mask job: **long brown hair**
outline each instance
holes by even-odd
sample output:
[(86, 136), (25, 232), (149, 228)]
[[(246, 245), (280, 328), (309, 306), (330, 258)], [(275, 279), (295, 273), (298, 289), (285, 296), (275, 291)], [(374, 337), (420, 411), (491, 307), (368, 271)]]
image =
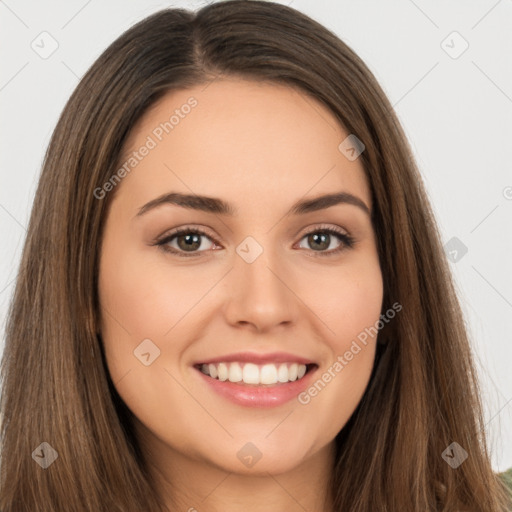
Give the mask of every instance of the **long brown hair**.
[[(153, 485), (132, 428), (131, 413), (119, 397), (108, 373), (98, 330), (100, 307), (97, 291), (98, 265), (105, 214), (114, 192), (99, 201), (93, 192), (114, 176), (129, 132), (147, 109), (169, 91), (205, 83), (223, 75), (290, 85), (325, 104), (349, 133), (355, 134), (366, 145), (361, 157), (372, 193), (373, 217), (384, 284), (383, 312), (397, 301), (404, 309), (381, 331), (373, 373), (365, 393), (354, 414), (336, 438), (336, 462), (332, 474), (334, 510), (356, 512), (466, 510), (489, 512), (506, 511), (506, 494), (491, 467), (485, 439), (479, 390), (468, 338), (440, 238), (423, 185), (404, 134), (390, 104), (368, 68), (349, 47), (327, 29), (294, 9), (270, 2), (234, 0), (210, 5), (196, 13), (168, 8), (145, 19), (120, 36), (89, 69), (64, 108), (48, 148), (34, 203), (6, 331), (6, 343), (2, 362), (0, 511), (5, 512), (95, 511), (157, 511), (166, 510)], [(455, 470), (441, 456), (453, 441), (461, 445), (470, 456)], [(45, 469), (35, 462), (38, 456), (49, 462), (54, 450), (59, 457)]]

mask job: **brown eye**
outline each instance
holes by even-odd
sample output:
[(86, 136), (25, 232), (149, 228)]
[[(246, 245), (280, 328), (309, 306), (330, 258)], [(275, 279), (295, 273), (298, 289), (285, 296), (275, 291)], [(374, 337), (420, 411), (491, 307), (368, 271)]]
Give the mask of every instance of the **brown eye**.
[[(213, 248), (216, 242), (208, 235), (204, 232), (196, 228), (187, 228), (185, 227), (174, 231), (155, 244), (165, 251), (178, 256), (200, 256), (204, 253)], [(301, 240), (306, 240), (307, 247), (299, 245), (300, 248), (310, 249), (314, 256), (328, 256), (336, 254), (344, 250), (354, 247), (355, 240), (349, 235), (334, 228), (330, 227), (328, 228), (319, 228), (304, 235)], [(208, 241), (205, 246), (204, 240)], [(208, 242), (211, 244), (208, 248)]]
[[(324, 229), (318, 229), (305, 234), (302, 240), (306, 239), (307, 244), (313, 252), (322, 253), (328, 255), (336, 253), (344, 249), (353, 247), (354, 243), (353, 238), (346, 234), (338, 231), (332, 228), (328, 228)], [(336, 244), (336, 239), (338, 240), (338, 244)]]
[(331, 235), (324, 233), (314, 233), (308, 235), (307, 238), (309, 244), (312, 249), (317, 250), (325, 250), (329, 248), (330, 243), (331, 239)]
[(195, 233), (191, 233), (193, 234), (181, 235), (175, 236), (178, 245), (180, 249), (187, 251), (192, 251), (198, 249), (201, 245), (201, 236)]
[[(175, 231), (158, 242), (156, 244), (164, 250), (181, 256), (195, 256), (207, 251), (214, 245), (211, 238), (202, 231), (195, 228), (184, 228)], [(206, 248), (205, 246), (204, 239), (209, 240), (210, 248), (206, 242)]]

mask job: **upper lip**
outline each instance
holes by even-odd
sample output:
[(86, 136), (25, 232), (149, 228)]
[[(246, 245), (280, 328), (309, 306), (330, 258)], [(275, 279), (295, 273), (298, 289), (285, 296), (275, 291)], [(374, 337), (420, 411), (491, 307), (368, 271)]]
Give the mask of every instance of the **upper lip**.
[(286, 362), (304, 364), (306, 365), (315, 363), (312, 360), (293, 354), (282, 352), (263, 353), (247, 352), (240, 352), (238, 353), (234, 353), (199, 361), (197, 364), (214, 364), (224, 362), (242, 362), (258, 364), (277, 363), (284, 363)]

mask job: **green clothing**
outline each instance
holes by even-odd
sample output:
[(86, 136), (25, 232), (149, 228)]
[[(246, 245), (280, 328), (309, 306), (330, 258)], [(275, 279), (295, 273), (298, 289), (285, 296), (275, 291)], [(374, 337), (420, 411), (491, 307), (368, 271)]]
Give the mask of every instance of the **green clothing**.
[(507, 487), (512, 497), (512, 467), (506, 471), (502, 473), (499, 473), (498, 476), (500, 477)]

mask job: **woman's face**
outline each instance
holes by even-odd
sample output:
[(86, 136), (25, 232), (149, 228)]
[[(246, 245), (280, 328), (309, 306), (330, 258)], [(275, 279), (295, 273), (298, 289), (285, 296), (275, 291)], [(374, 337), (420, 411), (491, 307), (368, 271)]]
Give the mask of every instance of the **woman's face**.
[[(289, 87), (231, 79), (168, 94), (146, 114), (130, 135), (123, 161), (111, 182), (95, 192), (100, 201), (116, 189), (106, 222), (101, 253), (99, 288), (101, 308), (101, 331), (109, 372), (120, 396), (134, 414), (137, 432), (153, 460), (204, 463), (234, 473), (281, 473), (297, 467), (330, 450), (330, 444), (349, 419), (366, 389), (373, 365), (376, 337), (362, 335), (379, 321), (383, 294), (382, 278), (370, 216), (371, 197), (360, 158), (343, 143), (348, 135), (325, 106)], [(344, 193), (340, 201), (315, 202), (322, 196)]]

